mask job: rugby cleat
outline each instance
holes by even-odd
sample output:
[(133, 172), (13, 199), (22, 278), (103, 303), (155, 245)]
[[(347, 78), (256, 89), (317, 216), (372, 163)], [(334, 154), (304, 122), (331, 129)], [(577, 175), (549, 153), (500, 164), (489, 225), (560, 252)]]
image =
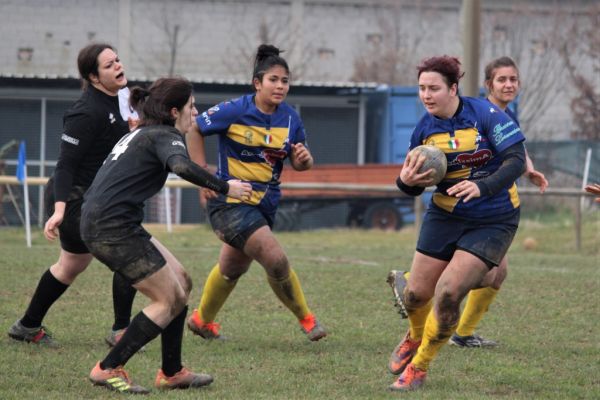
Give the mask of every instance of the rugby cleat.
[(318, 321), (313, 314), (309, 314), (303, 319), (298, 321), (301, 326), (301, 330), (305, 333), (310, 341), (317, 341), (327, 336), (327, 333), (324, 327)]
[(404, 338), (396, 347), (391, 354), (388, 364), (388, 368), (391, 373), (397, 375), (401, 374), (409, 364), (416, 353), (421, 343), (421, 340), (410, 340), (410, 332), (407, 332)]
[(126, 371), (121, 366), (111, 369), (100, 369), (100, 362), (98, 362), (90, 373), (89, 378), (94, 385), (103, 386), (111, 390), (122, 393), (135, 394), (147, 394), (151, 392), (145, 388), (135, 384), (131, 381)]
[(195, 334), (203, 338), (208, 340), (215, 339), (223, 339), (219, 332), (220, 324), (214, 322), (204, 323), (200, 317), (197, 309), (194, 309), (190, 317), (188, 318), (187, 323), (188, 328)]
[(488, 339), (486, 339), (476, 334), (471, 335), (467, 336), (461, 336), (455, 333), (452, 336), (449, 341), (451, 345), (466, 348), (494, 347), (498, 346), (498, 342)]
[(394, 297), (394, 305), (396, 308), (402, 319), (408, 318), (408, 314), (404, 300), (404, 290), (407, 284), (404, 271), (393, 270), (388, 273), (386, 281), (392, 289)]
[(51, 348), (55, 348), (59, 347), (58, 343), (53, 339), (51, 333), (43, 326), (32, 328), (28, 328), (22, 325), (20, 320), (17, 320), (9, 329), (8, 336), (15, 340), (42, 345)]
[(181, 389), (195, 388), (210, 385), (213, 381), (212, 375), (193, 373), (183, 366), (182, 369), (174, 375), (170, 377), (166, 376), (161, 368), (158, 372), (155, 381), (155, 387), (162, 390)]
[(424, 382), (428, 372), (417, 369), (411, 362), (406, 368), (401, 375), (393, 384), (389, 386), (389, 389), (393, 391), (409, 391), (417, 389), (422, 386)]

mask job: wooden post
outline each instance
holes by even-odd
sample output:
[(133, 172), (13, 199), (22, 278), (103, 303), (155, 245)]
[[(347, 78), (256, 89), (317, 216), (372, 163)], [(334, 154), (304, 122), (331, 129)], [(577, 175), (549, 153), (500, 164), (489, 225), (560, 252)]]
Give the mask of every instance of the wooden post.
[(582, 223), (582, 205), (584, 198), (581, 196), (577, 198), (576, 204), (575, 219), (575, 244), (577, 251), (581, 250)]
[[(580, 194), (579, 201), (577, 205), (576, 214), (575, 228), (576, 248), (578, 251), (581, 250), (582, 223), (582, 211), (584, 207), (585, 200), (584, 196)], [(581, 193), (585, 193), (585, 188), (587, 184), (589, 176), (589, 172), (591, 161), (592, 149), (591, 147), (587, 149), (584, 167), (582, 183), (581, 188)]]
[(467, 96), (479, 97), (479, 64), (481, 20), (481, 9), (480, 0), (463, 0), (462, 3), (461, 17), (463, 53), (463, 64), (466, 73), (465, 78), (462, 84), (463, 94)]

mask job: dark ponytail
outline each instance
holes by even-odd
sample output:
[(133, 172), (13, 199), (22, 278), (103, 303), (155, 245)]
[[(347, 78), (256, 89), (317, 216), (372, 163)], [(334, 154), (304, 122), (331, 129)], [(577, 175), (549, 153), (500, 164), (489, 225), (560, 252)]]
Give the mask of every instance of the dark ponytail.
[(174, 126), (175, 121), (171, 114), (171, 109), (174, 107), (181, 111), (189, 99), (192, 94), (192, 84), (184, 78), (170, 77), (172, 78), (161, 78), (156, 81), (147, 89), (137, 86), (130, 89), (130, 104), (133, 109), (137, 111), (140, 116), (140, 121), (138, 127), (154, 125), (167, 125)]
[(133, 109), (141, 115), (142, 109), (147, 97), (150, 95), (150, 91), (141, 87), (137, 86), (130, 89), (129, 102), (132, 109)]
[(289, 75), (290, 73), (287, 61), (278, 55), (282, 52), (278, 48), (272, 45), (265, 44), (261, 44), (258, 48), (254, 63), (254, 67), (252, 79), (257, 79), (262, 82), (262, 79), (265, 73), (271, 68), (278, 65), (283, 67)]

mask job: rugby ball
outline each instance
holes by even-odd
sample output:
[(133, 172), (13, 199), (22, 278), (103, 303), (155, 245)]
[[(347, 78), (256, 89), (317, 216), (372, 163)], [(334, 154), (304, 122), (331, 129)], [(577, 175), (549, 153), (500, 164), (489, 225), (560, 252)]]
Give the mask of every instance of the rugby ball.
[[(418, 172), (423, 173), (430, 169), (434, 169), (433, 178), (433, 182), (431, 186), (437, 185), (442, 180), (446, 174), (447, 168), (447, 161), (445, 153), (437, 147), (430, 145), (420, 145), (411, 150), (409, 154), (414, 155), (425, 155), (426, 159)], [(423, 187), (426, 185), (418, 185)]]

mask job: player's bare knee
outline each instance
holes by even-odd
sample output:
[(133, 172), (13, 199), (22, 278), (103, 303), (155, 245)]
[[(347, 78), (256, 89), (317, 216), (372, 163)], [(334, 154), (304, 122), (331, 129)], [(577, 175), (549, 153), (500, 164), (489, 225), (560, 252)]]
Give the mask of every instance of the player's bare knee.
[(184, 308), (187, 304), (188, 300), (188, 294), (182, 290), (176, 290), (170, 304), (170, 308), (169, 313), (174, 317), (178, 315)]
[(457, 323), (459, 319), (460, 311), (460, 300), (456, 294), (450, 291), (443, 291), (438, 294), (437, 308), (438, 310), (438, 322), (440, 325), (440, 327), (447, 326), (451, 326)]
[(284, 254), (275, 259), (267, 266), (265, 268), (269, 276), (274, 279), (284, 279), (289, 276), (289, 263), (287, 258)]
[(474, 289), (488, 287), (492, 286), (496, 278), (496, 269), (493, 269), (486, 274), (478, 285), (474, 287)]
[(404, 298), (407, 309), (412, 310), (419, 308), (426, 304), (429, 299), (428, 299), (407, 287), (404, 292)]
[(183, 289), (187, 297), (191, 293), (193, 286), (193, 281), (191, 277), (188, 273), (184, 271), (183, 274)]
[(499, 268), (495, 275), (494, 279), (491, 284), (491, 287), (497, 290), (499, 290), (502, 284), (505, 280), (507, 278), (507, 274), (508, 274), (507, 268)]
[(241, 276), (247, 272), (248, 271), (243, 271), (241, 272), (229, 273), (225, 275), (225, 274), (222, 275), (225, 280), (231, 283), (236, 282)]
[(59, 262), (55, 264), (50, 267), (50, 271), (55, 278), (62, 283), (69, 285), (72, 284), (79, 274), (85, 270), (87, 266), (81, 267)]
[(236, 281), (249, 270), (250, 263), (242, 265), (237, 264), (235, 265), (229, 265), (225, 270), (221, 270), (221, 273), (224, 279), (230, 282), (234, 282)]

